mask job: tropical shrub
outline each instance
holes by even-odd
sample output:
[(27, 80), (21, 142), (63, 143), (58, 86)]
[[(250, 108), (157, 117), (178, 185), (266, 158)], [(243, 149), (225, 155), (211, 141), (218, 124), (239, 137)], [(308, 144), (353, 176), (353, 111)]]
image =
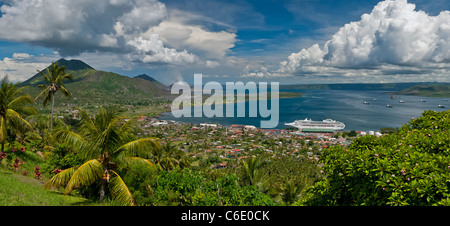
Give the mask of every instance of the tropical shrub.
[(412, 120), (394, 133), (377, 138), (376, 136), (365, 136), (357, 139), (347, 148), (336, 146), (325, 150), (320, 158), (323, 165), (324, 179), (316, 183), (309, 189), (307, 198), (296, 204), (317, 205), (368, 205), (372, 206), (387, 205), (450, 205), (450, 121), (449, 117), (450, 111), (441, 112), (425, 111), (422, 116)]
[(76, 166), (80, 166), (83, 162), (80, 156), (70, 152), (70, 150), (66, 145), (62, 144), (58, 144), (56, 148), (55, 148), (48, 154), (45, 162), (42, 166), (42, 172), (50, 177), (51, 177), (60, 172), (63, 170)]
[[(262, 173), (266, 182), (266, 188), (269, 194), (276, 199), (279, 197), (287, 204), (291, 202), (286, 202), (286, 198), (290, 199), (291, 198), (286, 196), (287, 187), (296, 190), (295, 194), (299, 197), (303, 194), (305, 189), (311, 185), (320, 177), (319, 168), (316, 161), (308, 159), (296, 158), (292, 156), (282, 156), (278, 158), (272, 158), (267, 162), (266, 166), (262, 168)], [(297, 199), (297, 196), (292, 198)]]
[(235, 174), (223, 175), (212, 178), (208, 177), (208, 175), (201, 171), (194, 171), (186, 168), (169, 171), (160, 171), (158, 172), (147, 169), (137, 168), (129, 168), (129, 170), (125, 175), (124, 180), (129, 186), (130, 190), (138, 205), (175, 206), (262, 206), (275, 205), (272, 199), (267, 195), (261, 192), (254, 186), (240, 186), (237, 182), (238, 179)]

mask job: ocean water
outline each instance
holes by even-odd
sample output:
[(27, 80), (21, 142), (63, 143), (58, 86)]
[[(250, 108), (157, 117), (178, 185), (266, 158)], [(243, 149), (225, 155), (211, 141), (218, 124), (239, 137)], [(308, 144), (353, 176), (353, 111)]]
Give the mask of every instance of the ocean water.
[[(384, 127), (400, 127), (415, 117), (419, 117), (424, 110), (446, 111), (450, 106), (450, 101), (444, 101), (445, 98), (396, 95), (396, 99), (391, 99), (391, 95), (382, 94), (387, 91), (341, 90), (282, 90), (280, 91), (302, 92), (304, 96), (296, 98), (287, 98), (279, 100), (279, 121), (278, 126), (274, 129), (282, 129), (286, 128), (284, 123), (307, 118), (318, 121), (330, 118), (344, 123), (346, 126), (344, 130), (348, 131), (352, 130), (361, 131), (377, 131)], [(269, 120), (269, 118), (253, 117), (248, 116), (249, 104), (246, 102), (246, 117), (215, 117), (211, 118), (205, 117), (184, 117), (176, 118), (169, 112), (162, 114), (160, 119), (165, 120), (172, 120), (197, 124), (202, 123), (216, 123), (224, 125), (240, 124), (249, 125), (260, 127), (261, 120)], [(193, 111), (202, 111), (201, 106), (193, 107)], [(439, 104), (447, 106), (447, 108), (438, 108)], [(386, 108), (387, 104), (393, 105), (393, 108)], [(224, 116), (227, 105), (223, 106)], [(405, 103), (399, 103), (400, 98)], [(363, 103), (366, 101), (370, 103), (369, 105)], [(235, 112), (238, 106), (235, 103)], [(426, 102), (419, 101), (424, 99)]]

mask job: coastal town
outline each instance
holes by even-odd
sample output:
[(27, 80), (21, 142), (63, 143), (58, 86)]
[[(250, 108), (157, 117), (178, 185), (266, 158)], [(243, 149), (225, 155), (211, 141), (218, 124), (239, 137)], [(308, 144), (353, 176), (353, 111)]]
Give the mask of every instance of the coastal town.
[(137, 131), (137, 135), (143, 137), (156, 137), (160, 139), (162, 145), (169, 143), (176, 146), (185, 152), (191, 158), (191, 166), (195, 167), (200, 166), (220, 169), (229, 167), (234, 164), (238, 160), (264, 153), (268, 155), (272, 158), (283, 156), (291, 156), (297, 158), (317, 160), (322, 150), (331, 146), (338, 145), (346, 147), (357, 137), (367, 135), (371, 135), (382, 136), (380, 132), (375, 132), (354, 131), (350, 132), (344, 131), (325, 131), (303, 132), (295, 128), (277, 129), (261, 129), (251, 125), (231, 125), (227, 126), (218, 124), (208, 123), (193, 124), (169, 120), (160, 120), (157, 118), (143, 116), (137, 119), (141, 131)]

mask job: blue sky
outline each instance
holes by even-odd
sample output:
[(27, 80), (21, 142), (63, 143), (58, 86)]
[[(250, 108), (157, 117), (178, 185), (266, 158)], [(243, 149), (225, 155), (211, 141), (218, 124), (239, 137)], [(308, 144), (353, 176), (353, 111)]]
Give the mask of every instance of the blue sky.
[(222, 81), (278, 81), (283, 84), (304, 83), (383, 82), (437, 81), (449, 82), (450, 62), (450, 0), (387, 0), (383, 1), (367, 0), (227, 0), (137, 0), (133, 1), (115, 0), (98, 0), (94, 6), (91, 1), (48, 0), (22, 1), (0, 1), (0, 77), (7, 75), (14, 81), (22, 81), (32, 76), (36, 71), (61, 58), (82, 60), (99, 70), (111, 71), (130, 76), (146, 73), (167, 84), (180, 80), (191, 81), (194, 73), (202, 73), (206, 80)]

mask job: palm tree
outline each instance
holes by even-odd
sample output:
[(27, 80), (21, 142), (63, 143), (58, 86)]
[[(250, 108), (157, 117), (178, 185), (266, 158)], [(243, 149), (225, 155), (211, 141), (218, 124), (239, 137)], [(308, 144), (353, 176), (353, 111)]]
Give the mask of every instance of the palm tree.
[(0, 134), (1, 152), (4, 152), (4, 148), (6, 140), (8, 135), (7, 131), (7, 127), (10, 125), (17, 127), (24, 125), (30, 129), (32, 129), (31, 125), (20, 115), (23, 114), (37, 114), (36, 108), (26, 105), (34, 103), (33, 99), (30, 95), (22, 93), (25, 87), (19, 88), (15, 85), (10, 82), (6, 76), (1, 80), (0, 91)]
[(56, 138), (65, 142), (71, 147), (78, 151), (79, 155), (88, 160), (80, 166), (73, 167), (62, 171), (49, 180), (44, 187), (49, 188), (57, 188), (65, 185), (65, 193), (69, 194), (75, 189), (81, 186), (87, 186), (95, 182), (100, 182), (100, 201), (105, 197), (105, 190), (108, 186), (112, 198), (129, 205), (134, 205), (136, 204), (128, 188), (120, 176), (116, 171), (119, 165), (123, 165), (137, 163), (143, 163), (151, 167), (155, 167), (148, 159), (153, 149), (160, 149), (159, 141), (155, 138), (146, 138), (136, 139), (132, 133), (133, 125), (136, 120), (133, 119), (126, 122), (124, 117), (120, 117), (116, 110), (101, 108), (99, 112), (92, 118), (84, 111), (80, 109), (81, 113), (81, 133), (77, 134), (67, 129), (62, 129), (56, 132)]
[(72, 80), (73, 76), (65, 72), (65, 66), (59, 66), (58, 63), (53, 63), (52, 61), (51, 70), (48, 67), (46, 70), (47, 73), (45, 74), (41, 71), (38, 70), (38, 73), (42, 75), (47, 83), (47, 85), (38, 85), (38, 88), (42, 88), (44, 89), (36, 98), (36, 100), (41, 96), (45, 94), (45, 97), (43, 101), (44, 108), (50, 99), (52, 104), (51, 108), (50, 131), (52, 133), (53, 125), (53, 118), (54, 106), (55, 96), (56, 92), (61, 91), (64, 95), (70, 99), (71, 93), (64, 87), (63, 80), (68, 79)]
[(249, 185), (262, 186), (263, 183), (261, 181), (262, 177), (262, 173), (261, 168), (262, 167), (264, 162), (263, 158), (265, 158), (261, 155), (257, 155), (259, 156), (256, 156), (245, 158), (240, 161), (242, 168), (244, 172), (244, 178), (243, 176), (244, 183), (245, 183)]
[(163, 145), (161, 149), (156, 149), (153, 151), (152, 158), (153, 160), (161, 169), (169, 171), (174, 168), (178, 167), (182, 168), (189, 167), (190, 165), (189, 159), (187, 157), (185, 152), (172, 145), (170, 141), (167, 142), (167, 143)]
[(298, 185), (296, 185), (294, 181), (291, 180), (287, 182), (281, 187), (280, 192), (281, 199), (288, 205), (290, 205), (296, 201), (300, 195), (302, 188), (302, 186)]

